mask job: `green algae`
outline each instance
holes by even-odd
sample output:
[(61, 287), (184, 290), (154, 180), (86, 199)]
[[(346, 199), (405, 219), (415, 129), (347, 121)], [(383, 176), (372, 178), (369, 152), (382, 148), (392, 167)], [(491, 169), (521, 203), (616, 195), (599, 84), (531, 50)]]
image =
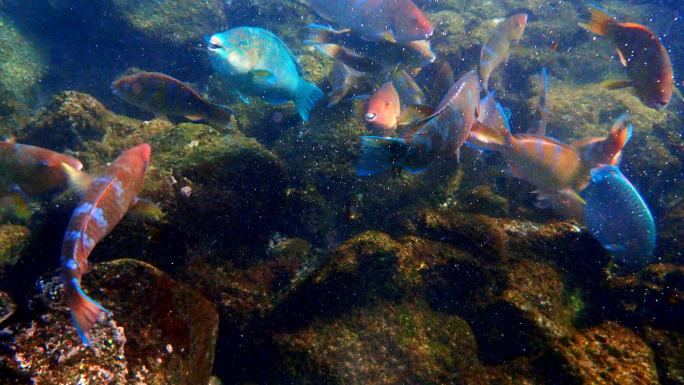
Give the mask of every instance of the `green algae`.
[(0, 225), (0, 270), (15, 264), (20, 260), (22, 253), (29, 241), (30, 233), (29, 229), (23, 226), (15, 225)]

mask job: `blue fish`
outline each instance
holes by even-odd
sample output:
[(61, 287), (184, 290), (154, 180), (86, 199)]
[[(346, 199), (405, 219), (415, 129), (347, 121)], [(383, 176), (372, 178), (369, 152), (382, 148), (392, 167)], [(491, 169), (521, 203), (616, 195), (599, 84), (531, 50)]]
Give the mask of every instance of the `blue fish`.
[(599, 242), (628, 268), (637, 269), (652, 262), (656, 241), (656, 230), (654, 220), (648, 206), (635, 188), (620, 171), (616, 166), (606, 165), (591, 170), (591, 184), (581, 193), (586, 202), (584, 213), (586, 225), (591, 233)]
[(292, 53), (283, 41), (271, 32), (260, 28), (244, 27), (237, 27), (221, 33), (215, 34), (207, 39), (207, 47), (210, 61), (216, 72), (226, 77), (244, 102), (249, 102), (248, 96), (258, 96), (273, 105), (294, 101), (300, 115), (304, 121), (308, 120), (310, 111), (323, 96), (322, 92), (317, 86), (302, 78), (302, 72)]

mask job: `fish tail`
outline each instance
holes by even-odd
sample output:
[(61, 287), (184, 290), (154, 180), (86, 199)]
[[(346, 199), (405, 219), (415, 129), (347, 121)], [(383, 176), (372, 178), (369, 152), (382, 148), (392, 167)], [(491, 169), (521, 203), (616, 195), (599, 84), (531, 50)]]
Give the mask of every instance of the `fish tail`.
[(295, 103), (299, 114), (304, 121), (308, 121), (310, 112), (317, 103), (325, 94), (314, 84), (305, 80), (302, 80), (297, 91)]
[(467, 142), (468, 146), (486, 150), (495, 151), (499, 150), (506, 143), (506, 135), (496, 130), (484, 125), (478, 121), (476, 121), (471, 129), (470, 135)]
[(615, 22), (615, 19), (607, 14), (606, 12), (598, 8), (598, 6), (594, 5), (590, 6), (591, 18), (588, 23), (579, 23), (579, 25), (589, 31), (601, 36), (606, 36), (608, 26)]
[(308, 30), (308, 34), (306, 38), (303, 43), (307, 45), (323, 44), (329, 42), (334, 31), (331, 27), (321, 25), (317, 24), (310, 24), (306, 27)]
[(233, 118), (235, 115), (235, 111), (229, 107), (223, 105), (213, 104), (208, 112), (207, 120), (218, 125), (228, 127), (232, 125), (234, 119)]
[(72, 320), (78, 334), (85, 346), (90, 346), (89, 333), (92, 327), (102, 314), (110, 315), (110, 313), (101, 305), (91, 298), (83, 291), (77, 278), (69, 278), (64, 285), (65, 295), (66, 301), (71, 311)]
[(391, 169), (398, 161), (403, 148), (405, 150), (407, 143), (405, 139), (401, 138), (397, 138), (373, 136), (361, 136), (361, 147), (357, 169), (357, 176), (370, 176)]
[(623, 148), (631, 138), (633, 133), (633, 125), (626, 122), (629, 116), (626, 112), (616, 120), (611, 129), (610, 135), (612, 140), (619, 145), (619, 148)]

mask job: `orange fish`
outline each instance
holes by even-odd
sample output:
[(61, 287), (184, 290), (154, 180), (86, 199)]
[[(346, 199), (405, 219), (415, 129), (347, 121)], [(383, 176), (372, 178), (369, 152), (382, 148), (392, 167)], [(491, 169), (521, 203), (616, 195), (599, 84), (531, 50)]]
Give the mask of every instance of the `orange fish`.
[(395, 130), (397, 126), (401, 112), (401, 104), (398, 92), (392, 82), (387, 82), (370, 97), (367, 110), (364, 117), (366, 122), (383, 135), (387, 135)]
[(480, 76), (482, 80), (483, 87), (487, 92), (489, 79), (492, 72), (501, 64), (508, 61), (510, 54), (511, 45), (521, 39), (525, 29), (528, 17), (525, 13), (512, 15), (498, 25), (489, 39), (483, 46), (481, 51), (480, 66)]
[(656, 34), (645, 26), (636, 23), (620, 22), (599, 9), (590, 7), (591, 19), (589, 23), (579, 25), (598, 35), (608, 37), (616, 46), (621, 63), (626, 67), (629, 81), (612, 82), (607, 87), (613, 89), (628, 87), (634, 87), (636, 94), (644, 104), (654, 109), (661, 110), (667, 106), (671, 99), (674, 87), (673, 70), (669, 55)]
[(605, 137), (592, 137), (579, 140), (571, 144), (580, 154), (585, 166), (589, 170), (604, 165), (617, 166), (621, 159), (623, 149), (632, 136), (633, 126), (627, 123), (628, 114), (624, 114), (614, 122), (609, 134)]
[(21, 193), (31, 196), (37, 196), (45, 194), (64, 184), (67, 179), (61, 165), (65, 163), (77, 170), (81, 170), (84, 166), (80, 161), (72, 157), (43, 148), (24, 144), (17, 144), (14, 138), (0, 141), (0, 191), (10, 189), (14, 190), (19, 189)]
[[(61, 255), (61, 271), (66, 301), (69, 306), (76, 329), (83, 343), (89, 345), (89, 332), (95, 322), (104, 314), (109, 314), (103, 307), (88, 296), (82, 289), (80, 284), (81, 278), (88, 270), (88, 257), (98, 242), (111, 232), (132, 206), (138, 202), (137, 195), (143, 185), (151, 154), (151, 147), (147, 144), (142, 144), (124, 152), (108, 166), (103, 175), (92, 180), (86, 175), (77, 171), (67, 165), (63, 166), (75, 185), (80, 186), (85, 190), (84, 196), (74, 211), (65, 233)], [(141, 208), (146, 204), (140, 202)]]

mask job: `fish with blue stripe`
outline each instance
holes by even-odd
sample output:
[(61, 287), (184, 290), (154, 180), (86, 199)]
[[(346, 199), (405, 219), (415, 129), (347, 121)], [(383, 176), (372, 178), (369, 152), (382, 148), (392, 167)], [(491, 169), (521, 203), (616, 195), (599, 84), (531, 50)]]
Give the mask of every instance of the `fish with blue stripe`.
[(250, 27), (237, 27), (207, 38), (207, 50), (211, 64), (216, 72), (225, 78), (244, 102), (249, 102), (249, 96), (262, 97), (268, 104), (277, 105), (293, 101), (301, 118), (306, 122), (309, 118), (310, 112), (324, 94), (317, 86), (303, 78), (303, 73), (293, 54), (284, 42), (277, 36), (265, 29)]
[(68, 175), (73, 186), (78, 190), (84, 191), (83, 197), (73, 212), (63, 240), (61, 259), (61, 273), (66, 301), (70, 309), (73, 322), (79, 336), (84, 344), (90, 346), (89, 334), (94, 324), (104, 315), (110, 314), (105, 308), (86, 294), (81, 287), (81, 278), (88, 270), (88, 257), (99, 242), (110, 233), (131, 208), (145, 214), (150, 218), (159, 219), (162, 212), (155, 206), (136, 197), (143, 186), (145, 175), (150, 161), (151, 147), (147, 144), (142, 144), (125, 151), (108, 166), (102, 175), (94, 179), (67, 164), (62, 165)]

